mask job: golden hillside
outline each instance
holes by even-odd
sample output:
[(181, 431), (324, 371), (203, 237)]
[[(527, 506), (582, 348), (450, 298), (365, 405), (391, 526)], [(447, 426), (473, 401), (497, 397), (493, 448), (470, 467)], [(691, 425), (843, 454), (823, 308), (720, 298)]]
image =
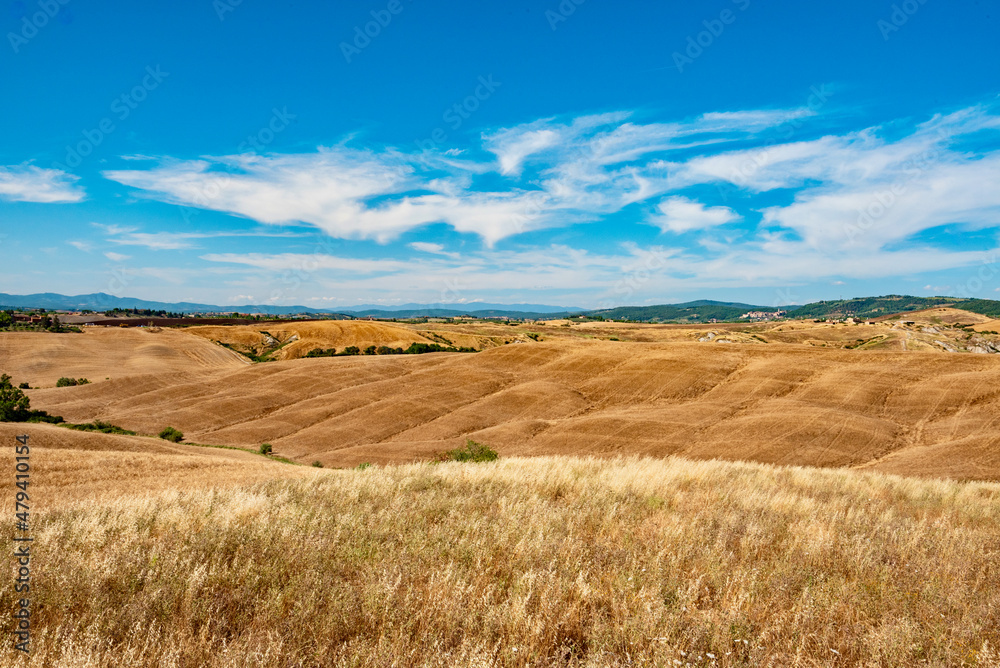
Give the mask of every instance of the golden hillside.
[(305, 356), (313, 349), (335, 349), (339, 352), (351, 346), (363, 349), (370, 346), (406, 349), (412, 343), (436, 343), (440, 345), (481, 349), (504, 344), (503, 340), (461, 332), (453, 332), (446, 335), (432, 330), (367, 320), (344, 321), (310, 321), (275, 324), (264, 323), (259, 326), (202, 326), (187, 328), (187, 332), (207, 340), (227, 344), (239, 352), (260, 355), (271, 352), (270, 357), (276, 360), (296, 359)]
[[(801, 465), (863, 467), (896, 473), (983, 479), (1000, 479), (1000, 439), (994, 427), (1000, 414), (1000, 359), (993, 355), (831, 348), (804, 343), (699, 341), (705, 331), (663, 330), (682, 334), (686, 340), (662, 343), (599, 340), (577, 335), (569, 328), (543, 326), (541, 340), (490, 348), (482, 352), (302, 359), (248, 365), (218, 346), (187, 332), (135, 333), (136, 342), (160, 341), (181, 347), (171, 355), (182, 358), (188, 345), (217, 353), (220, 363), (214, 367), (188, 365), (169, 372), (141, 373), (87, 386), (30, 390), (33, 405), (77, 422), (101, 419), (150, 435), (169, 425), (181, 429), (194, 441), (254, 448), (269, 441), (279, 453), (305, 463), (318, 459), (328, 466), (352, 466), (362, 462), (403, 462), (426, 458), (474, 437), (507, 455), (590, 454), (678, 455)], [(108, 359), (141, 371), (146, 348), (134, 344), (132, 350), (109, 354)], [(842, 342), (856, 339), (857, 326), (830, 325), (819, 329)], [(68, 345), (105, 335), (30, 335)], [(68, 353), (58, 375), (83, 375)], [(5, 360), (5, 368), (19, 380), (18, 358)], [(777, 328), (819, 328), (819, 324), (770, 325)]]
[[(190, 490), (251, 484), (262, 481), (308, 474), (309, 469), (269, 460), (257, 454), (230, 449), (200, 447), (184, 443), (176, 444), (155, 438), (75, 431), (51, 425), (0, 423), (0, 444), (13, 445), (17, 435), (28, 434), (31, 457), (31, 484), (35, 510), (46, 510), (55, 505), (77, 500), (91, 502), (99, 498), (127, 494), (141, 495), (167, 490)], [(6, 456), (12, 472), (14, 467), (13, 446)]]

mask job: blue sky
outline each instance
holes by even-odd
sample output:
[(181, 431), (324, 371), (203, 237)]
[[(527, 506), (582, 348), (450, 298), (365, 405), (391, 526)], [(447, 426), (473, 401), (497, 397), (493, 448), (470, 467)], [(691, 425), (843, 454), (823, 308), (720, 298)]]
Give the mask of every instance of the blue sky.
[(888, 293), (1000, 298), (1000, 45), (997, 0), (814, 3), (735, 0), (693, 3), (506, 0), (502, 2), (182, 0), (154, 7), (120, 1), (2, 0), (0, 192), (0, 292), (100, 292), (166, 301), (297, 304), (319, 307), (372, 303), (532, 302), (590, 307), (674, 302), (705, 298), (775, 304)]

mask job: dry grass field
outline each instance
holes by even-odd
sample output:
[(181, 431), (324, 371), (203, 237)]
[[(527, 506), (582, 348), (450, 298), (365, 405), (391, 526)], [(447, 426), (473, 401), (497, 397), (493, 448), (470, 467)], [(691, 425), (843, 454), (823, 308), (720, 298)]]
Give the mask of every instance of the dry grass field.
[[(1000, 655), (1000, 485), (900, 478), (872, 473), (664, 459), (587, 459), (567, 457), (510, 459), (490, 464), (422, 464), (351, 471), (308, 470), (306, 478), (265, 482), (239, 474), (239, 486), (138, 494), (122, 485), (120, 496), (89, 503), (48, 488), (48, 507), (34, 521), (33, 602), (34, 649), (30, 661), (18, 661), (7, 644), (0, 655), (2, 665), (53, 666), (781, 666), (997, 666)], [(4, 515), (0, 544), (10, 554), (11, 519)], [(4, 586), (0, 605), (11, 610), (12, 591)]]
[(143, 494), (169, 490), (194, 490), (231, 485), (246, 485), (254, 482), (306, 475), (309, 469), (269, 460), (257, 454), (228, 449), (200, 447), (186, 444), (175, 444), (160, 439), (75, 431), (49, 425), (0, 423), (0, 442), (5, 446), (7, 470), (14, 471), (13, 446), (16, 435), (27, 434), (31, 448), (32, 492), (37, 510), (49, 510), (55, 502), (62, 504), (72, 501), (98, 502), (105, 497), (117, 497), (123, 494)]
[[(434, 330), (377, 323), (302, 325), (268, 333), (285, 347), (403, 343), (406, 336), (482, 342), (483, 352), (296, 359), (254, 364), (214, 341), (256, 345), (252, 328), (215, 331), (90, 329), (84, 334), (0, 333), (0, 370), (32, 385), (31, 405), (80, 423), (103, 419), (146, 436), (78, 432), (46, 424), (0, 424), (3, 443), (27, 432), (32, 448), (32, 656), (0, 650), (0, 666), (885, 666), (999, 666), (1000, 652), (1000, 483), (1000, 357), (917, 345), (929, 336), (974, 345), (961, 315), (930, 313), (871, 325), (784, 323), (688, 327), (585, 323), (435, 325)], [(425, 463), (470, 437), (498, 449), (502, 460), (489, 464)], [(300, 467), (239, 450), (191, 445), (187, 441), (256, 450), (265, 440)], [(0, 549), (13, 553), (14, 511), (0, 517)], [(150, 437), (168, 424), (186, 433), (181, 445)], [(59, 376), (91, 377), (91, 385), (55, 388)], [(0, 606), (14, 609), (13, 590), (4, 586)], [(329, 469), (375, 462), (364, 470)]]

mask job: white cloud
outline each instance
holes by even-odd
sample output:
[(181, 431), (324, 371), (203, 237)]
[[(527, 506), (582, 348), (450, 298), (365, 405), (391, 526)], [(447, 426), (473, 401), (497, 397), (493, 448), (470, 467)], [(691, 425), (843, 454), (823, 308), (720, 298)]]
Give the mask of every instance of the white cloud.
[(497, 155), (501, 173), (507, 175), (520, 175), (524, 159), (557, 145), (561, 136), (553, 129), (535, 129), (537, 130), (512, 131), (491, 137), (492, 146), (489, 150)]
[(447, 257), (456, 258), (461, 256), (457, 253), (447, 252), (442, 244), (426, 242), (413, 242), (407, 245), (411, 248), (421, 252), (445, 256)]
[(319, 271), (333, 272), (335, 274), (366, 274), (396, 272), (411, 266), (408, 262), (389, 259), (374, 260), (334, 256), (320, 253), (312, 254), (297, 254), (293, 253), (273, 254), (252, 253), (248, 254), (205, 254), (201, 259), (211, 262), (244, 265), (273, 272), (296, 272), (307, 274)]
[[(789, 279), (786, 273), (756, 266), (776, 261), (822, 279), (868, 275), (881, 263), (928, 262), (909, 266), (904, 272), (962, 266), (968, 256), (945, 252), (932, 261), (929, 249), (898, 250), (921, 231), (952, 224), (969, 229), (1000, 225), (1000, 157), (995, 139), (1000, 120), (991, 108), (973, 107), (934, 117), (906, 132), (870, 128), (819, 137), (800, 130), (816, 113), (806, 109), (719, 112), (673, 123), (642, 123), (623, 112), (558, 119), (549, 118), (483, 133), (480, 151), (411, 154), (392, 149), (362, 150), (340, 145), (303, 154), (222, 156), (183, 161), (166, 160), (149, 168), (108, 171), (106, 176), (164, 201), (229, 213), (270, 225), (309, 225), (337, 238), (389, 241), (427, 224), (444, 223), (461, 232), (480, 236), (487, 250), (502, 239), (530, 231), (602, 219), (632, 204), (659, 202), (648, 223), (669, 231), (698, 233), (697, 254), (686, 271), (720, 278), (736, 268), (760, 281)], [(112, 242), (159, 248), (189, 248), (200, 235), (180, 233), (147, 234), (132, 230), (107, 228)], [(760, 142), (760, 132), (794, 122), (803, 138), (773, 145)], [(782, 202), (755, 212), (748, 207), (757, 193), (792, 189)], [(409, 247), (451, 263), (460, 259), (439, 245), (416, 241)], [(738, 193), (737, 203), (725, 206), (705, 195), (713, 183)], [(687, 195), (692, 187), (701, 187), (696, 200)], [(363, 262), (356, 271), (375, 271)], [(738, 247), (738, 262), (728, 253)]]
[(67, 241), (68, 244), (76, 248), (81, 251), (90, 253), (89, 252), (93, 249), (93, 245), (89, 242), (77, 240), (73, 240), (71, 241)]
[(207, 235), (195, 233), (176, 233), (166, 232), (150, 233), (128, 232), (108, 239), (113, 243), (120, 245), (147, 247), (152, 250), (179, 250), (195, 248), (193, 239), (203, 238)]
[(18, 202), (57, 203), (74, 203), (82, 201), (85, 197), (85, 191), (75, 183), (80, 179), (61, 170), (41, 168), (28, 164), (14, 166), (0, 166), (0, 199)]
[(681, 233), (715, 227), (740, 220), (740, 216), (731, 209), (723, 206), (707, 207), (702, 203), (680, 196), (667, 198), (656, 205), (660, 215), (654, 217), (648, 221), (666, 231)]
[(122, 262), (125, 260), (130, 259), (130, 256), (114, 252), (109, 251), (104, 253), (105, 257), (115, 262)]
[(427, 242), (413, 242), (408, 245), (412, 248), (424, 252), (438, 254), (444, 254), (444, 246), (440, 244)]

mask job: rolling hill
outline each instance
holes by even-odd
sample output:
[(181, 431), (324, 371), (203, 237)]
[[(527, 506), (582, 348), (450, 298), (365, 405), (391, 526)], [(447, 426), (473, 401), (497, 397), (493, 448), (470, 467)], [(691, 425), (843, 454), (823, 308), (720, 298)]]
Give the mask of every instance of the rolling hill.
[[(88, 337), (116, 349), (99, 368), (99, 358), (65, 354), (59, 366), (41, 370), (49, 376), (103, 374), (112, 379), (78, 387), (30, 390), (32, 406), (80, 422), (102, 419), (148, 435), (173, 425), (197, 442), (255, 448), (266, 440), (280, 453), (302, 463), (319, 460), (329, 466), (352, 466), (362, 462), (400, 462), (427, 459), (470, 438), (487, 443), (506, 456), (561, 454), (683, 456), (819, 466), (855, 467), (910, 474), (985, 479), (1000, 478), (1000, 439), (994, 428), (1000, 416), (1000, 360), (996, 356), (824, 348), (800, 343), (728, 344), (691, 340), (668, 343), (647, 343), (573, 338), (570, 327), (565, 335), (488, 349), (481, 353), (298, 359), (251, 365), (218, 346), (185, 331), (133, 332), (139, 338), (120, 338), (124, 332), (102, 329), (82, 335), (0, 334), (0, 344), (17, 353), (5, 355), (3, 367), (17, 382), (33, 369), (32, 345), (92, 346)], [(163, 359), (188, 359), (184, 366), (164, 372)], [(854, 329), (830, 327), (840, 337), (856, 335)]]
[(792, 309), (797, 307), (765, 307), (739, 303), (699, 300), (685, 303), (640, 307), (626, 306), (588, 312), (589, 315), (618, 320), (628, 320), (642, 322), (664, 322), (671, 321), (692, 323), (697, 322), (706, 322), (713, 319), (721, 321), (734, 321), (747, 312), (756, 311), (773, 312)]

